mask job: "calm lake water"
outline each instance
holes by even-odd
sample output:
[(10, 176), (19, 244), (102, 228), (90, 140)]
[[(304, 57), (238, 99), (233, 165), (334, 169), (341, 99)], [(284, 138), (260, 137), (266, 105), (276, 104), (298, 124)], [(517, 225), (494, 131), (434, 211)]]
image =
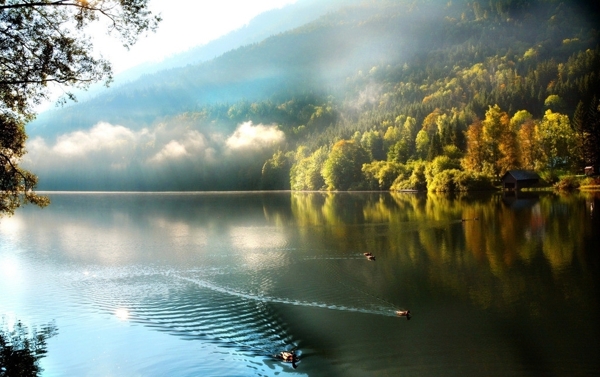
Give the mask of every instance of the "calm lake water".
[[(505, 197), (500, 194), (460, 197), (409, 194), (325, 193), (285, 193), (201, 194), (50, 194), (52, 205), (42, 210), (31, 206), (20, 209), (14, 217), (0, 219), (0, 313), (6, 323), (19, 319), (30, 327), (53, 323), (59, 332), (48, 341), (48, 355), (42, 361), (43, 376), (535, 376), (591, 376), (600, 374), (599, 276), (600, 272), (600, 194), (534, 194)], [(297, 369), (270, 356), (278, 352), (296, 348), (300, 358)], [(399, 309), (411, 309), (411, 320), (394, 315)], [(377, 260), (367, 261), (362, 252), (372, 252)]]

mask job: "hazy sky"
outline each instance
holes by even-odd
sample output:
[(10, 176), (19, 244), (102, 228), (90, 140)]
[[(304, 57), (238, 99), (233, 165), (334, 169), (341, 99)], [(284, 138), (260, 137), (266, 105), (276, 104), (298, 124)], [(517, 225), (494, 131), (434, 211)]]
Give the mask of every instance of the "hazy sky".
[(150, 0), (150, 5), (153, 12), (160, 13), (163, 19), (157, 32), (140, 39), (137, 44), (128, 51), (121, 46), (117, 38), (109, 37), (102, 33), (95, 37), (95, 45), (101, 53), (113, 63), (114, 72), (117, 73), (126, 69), (147, 61), (158, 61), (167, 56), (184, 51), (192, 47), (204, 44), (243, 26), (256, 16), (265, 11), (296, 2), (295, 0)]

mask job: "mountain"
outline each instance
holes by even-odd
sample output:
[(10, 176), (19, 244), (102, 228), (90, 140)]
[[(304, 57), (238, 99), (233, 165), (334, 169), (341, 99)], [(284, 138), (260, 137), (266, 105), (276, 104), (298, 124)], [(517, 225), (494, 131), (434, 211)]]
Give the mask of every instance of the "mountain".
[[(382, 172), (360, 172), (363, 163), (380, 165), (391, 172), (384, 180), (388, 189), (395, 179), (409, 179), (416, 169), (413, 161), (423, 161), (422, 170), (440, 155), (452, 160), (441, 168), (463, 169), (458, 159), (469, 153), (469, 133), (478, 122), (498, 113), (501, 120), (519, 116), (545, 124), (547, 111), (564, 116), (574, 132), (578, 124), (595, 124), (594, 102), (600, 95), (600, 53), (597, 27), (598, 5), (587, 1), (563, 2), (551, 0), (445, 1), (341, 1), (323, 15), (300, 26), (233, 49), (210, 60), (149, 74), (110, 90), (90, 100), (43, 115), (27, 127), (31, 138), (27, 163), (40, 175), (40, 189), (133, 190), (228, 190), (290, 187), (302, 189), (336, 188), (336, 184), (328, 181), (325, 160), (331, 160), (335, 146), (356, 152), (358, 182), (346, 182), (344, 188), (371, 187)], [(587, 157), (539, 157), (533, 163), (546, 167), (550, 162), (574, 168)], [(486, 163), (490, 177), (497, 173), (497, 160)], [(516, 167), (517, 155), (513, 159), (494, 157)], [(310, 184), (297, 182), (301, 174)], [(518, 132), (523, 121), (509, 131)], [(416, 179), (425, 179), (425, 169)]]
[[(82, 102), (93, 101), (102, 101), (121, 91), (121, 86), (125, 86), (125, 91), (131, 86), (135, 88), (148, 79), (154, 74), (163, 75), (166, 71), (197, 64), (214, 59), (227, 52), (241, 47), (259, 43), (267, 38), (301, 26), (341, 7), (360, 2), (360, 0), (333, 0), (325, 2), (317, 0), (301, 0), (296, 3), (262, 13), (254, 18), (246, 25), (204, 45), (198, 46), (166, 58), (162, 61), (157, 63), (146, 63), (115, 75), (113, 82), (108, 90), (103, 84), (97, 83), (89, 90), (85, 92), (77, 92), (77, 98)], [(86, 104), (71, 103), (67, 107), (48, 111), (39, 115), (37, 120), (28, 125), (29, 133), (33, 135), (51, 135), (63, 132), (66, 130), (89, 126), (89, 122), (95, 122), (98, 118), (71, 122), (67, 120), (71, 111), (70, 107), (80, 107), (86, 108)], [(61, 128), (66, 124), (71, 124), (71, 127)]]
[(436, 9), (426, 5), (411, 8), (405, 12), (399, 12), (401, 2), (385, 2), (377, 7), (368, 2), (353, 5), (355, 1), (339, 1), (340, 9), (293, 30), (271, 36), (259, 42), (233, 49), (214, 59), (198, 64), (161, 71), (109, 90), (88, 101), (42, 115), (27, 127), (31, 135), (49, 136), (56, 133), (89, 127), (99, 121), (120, 122), (132, 126), (149, 124), (158, 118), (195, 110), (199, 107), (207, 104), (235, 102), (244, 99), (251, 101), (289, 90), (298, 91), (301, 87), (310, 90), (334, 85), (360, 69), (386, 62), (394, 62), (401, 57), (433, 49), (439, 37), (434, 34), (437, 22)]
[(215, 40), (169, 57), (158, 63), (148, 63), (128, 70), (117, 77), (118, 81), (125, 82), (132, 81), (142, 76), (179, 67), (196, 64), (213, 59), (231, 50), (254, 43), (258, 43), (267, 38), (301, 26), (312, 21), (329, 12), (337, 10), (341, 5), (352, 3), (345, 0), (331, 0), (326, 2), (317, 0), (302, 0), (284, 7), (265, 12), (255, 17), (246, 25)]

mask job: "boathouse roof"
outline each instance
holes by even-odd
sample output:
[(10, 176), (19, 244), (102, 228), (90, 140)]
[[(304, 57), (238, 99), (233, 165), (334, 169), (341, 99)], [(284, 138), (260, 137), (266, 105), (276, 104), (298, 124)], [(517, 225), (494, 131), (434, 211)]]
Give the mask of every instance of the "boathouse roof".
[(502, 178), (502, 180), (505, 180), (509, 176), (513, 178), (514, 180), (518, 181), (539, 180), (540, 178), (538, 174), (534, 172), (525, 170), (509, 170)]

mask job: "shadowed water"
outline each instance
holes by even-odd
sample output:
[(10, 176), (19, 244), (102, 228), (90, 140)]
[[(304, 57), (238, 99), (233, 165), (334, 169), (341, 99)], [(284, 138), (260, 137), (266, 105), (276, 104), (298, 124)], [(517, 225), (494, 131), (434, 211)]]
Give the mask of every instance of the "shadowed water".
[[(599, 197), (593, 194), (456, 197), (404, 194), (240, 193), (219, 194), (51, 194), (53, 205), (43, 210), (28, 206), (11, 218), (0, 218), (0, 315), (32, 325), (55, 321), (59, 334), (49, 340), (48, 356), (43, 360), (44, 376), (94, 375), (191, 376), (200, 375), (229, 376), (297, 374), (315, 376), (411, 375), (418, 376), (488, 375), (511, 376), (594, 375), (600, 368), (598, 311), (598, 264)], [(283, 350), (296, 350), (300, 360), (296, 369), (273, 356)], [(395, 311), (409, 309), (414, 314), (410, 321), (396, 316)], [(377, 260), (369, 262), (363, 252), (372, 252)]]

